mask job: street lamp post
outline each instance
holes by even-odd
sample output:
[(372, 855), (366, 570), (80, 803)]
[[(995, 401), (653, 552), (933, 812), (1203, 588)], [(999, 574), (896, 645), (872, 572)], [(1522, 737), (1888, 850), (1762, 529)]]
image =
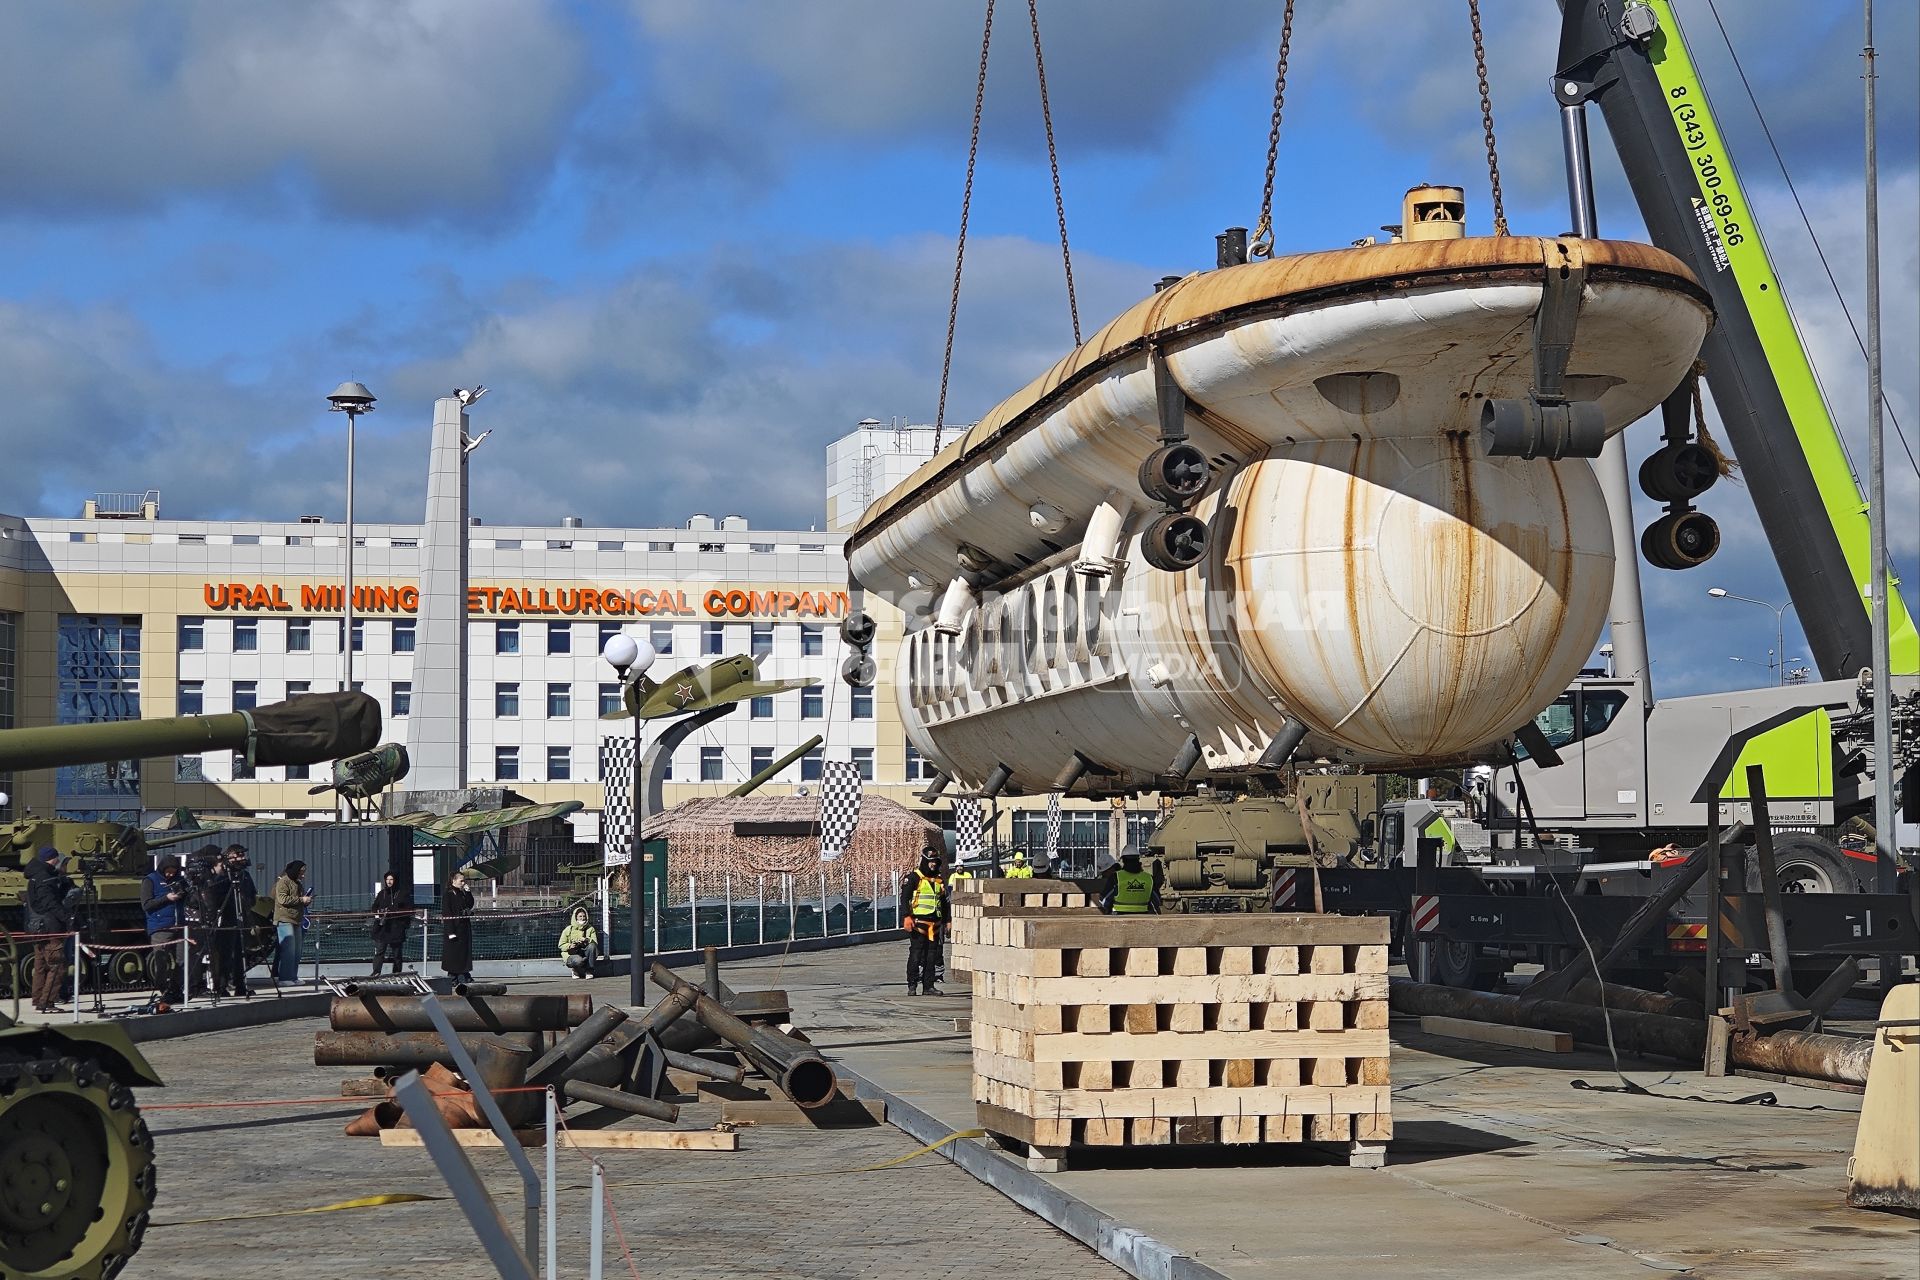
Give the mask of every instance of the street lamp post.
[(1776, 644), (1774, 654), (1777, 685), (1783, 685), (1785, 670), (1784, 643), (1784, 613), (1795, 606), (1791, 599), (1785, 605), (1776, 606), (1766, 601), (1731, 593), (1723, 588), (1713, 587), (1708, 590), (1708, 596), (1717, 599), (1729, 599), (1755, 604), (1774, 611), (1776, 615)]
[[(646, 786), (642, 765), (642, 721), (636, 713), (633, 717), (633, 767), (632, 832), (629, 864), (629, 917), (631, 962), (629, 1004), (637, 1008), (645, 1004), (645, 951), (643, 930), (645, 911), (644, 824), (646, 817)], [(610, 636), (603, 647), (602, 658), (619, 674), (624, 701), (627, 692), (657, 657), (653, 646), (622, 631)], [(628, 709), (638, 710), (636, 703)]]
[(353, 689), (354, 561), (355, 542), (354, 489), (355, 465), (355, 429), (358, 415), (373, 411), (376, 399), (365, 385), (356, 381), (344, 381), (328, 397), (330, 411), (346, 413), (348, 422), (347, 437), (345, 515), (345, 569), (342, 643), (344, 658), (343, 693)]

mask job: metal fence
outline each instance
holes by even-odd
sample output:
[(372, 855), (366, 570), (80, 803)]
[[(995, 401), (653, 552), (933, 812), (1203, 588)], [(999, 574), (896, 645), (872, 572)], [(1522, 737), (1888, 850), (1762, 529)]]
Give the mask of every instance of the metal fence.
[[(647, 896), (643, 934), (648, 954), (886, 932), (899, 929), (898, 875), (872, 876), (858, 884), (850, 874), (824, 869), (814, 874), (678, 876), (675, 894)], [(484, 891), (469, 919), (474, 961), (558, 959), (558, 938), (576, 907), (583, 907), (602, 936), (602, 954), (627, 955), (630, 951), (629, 906), (623, 891), (606, 901), (597, 887), (551, 906), (522, 909), (524, 899), (510, 893), (491, 900)], [(371, 933), (372, 915), (355, 912), (315, 915), (303, 941), (302, 964), (371, 963), (377, 949)], [(441, 953), (442, 918), (436, 910), (418, 909), (402, 950), (408, 963), (437, 963)]]

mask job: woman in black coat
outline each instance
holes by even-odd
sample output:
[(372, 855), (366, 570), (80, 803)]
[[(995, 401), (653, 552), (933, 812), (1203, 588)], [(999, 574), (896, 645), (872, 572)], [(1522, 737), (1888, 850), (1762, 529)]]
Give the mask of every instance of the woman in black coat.
[(377, 977), (386, 961), (391, 956), (395, 975), (403, 972), (404, 943), (412, 917), (411, 891), (399, 887), (395, 874), (389, 872), (374, 899), (371, 909), (374, 919), (371, 931), (377, 948), (372, 972)]
[(464, 872), (456, 868), (443, 892), (441, 901), (442, 935), (441, 967), (456, 984), (472, 981), (472, 950), (471, 913), (476, 897), (467, 887)]

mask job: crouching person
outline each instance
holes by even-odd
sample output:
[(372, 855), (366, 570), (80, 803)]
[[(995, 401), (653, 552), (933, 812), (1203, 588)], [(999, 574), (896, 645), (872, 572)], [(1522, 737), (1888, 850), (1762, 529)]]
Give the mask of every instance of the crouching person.
[(600, 939), (585, 907), (575, 907), (570, 921), (558, 939), (561, 958), (575, 978), (592, 978), (600, 944)]

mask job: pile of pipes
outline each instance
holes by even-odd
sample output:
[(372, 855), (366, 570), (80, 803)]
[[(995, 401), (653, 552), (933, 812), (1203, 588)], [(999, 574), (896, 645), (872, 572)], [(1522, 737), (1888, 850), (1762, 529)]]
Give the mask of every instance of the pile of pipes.
[[(539, 1116), (545, 1089), (554, 1089), (560, 1104), (583, 1103), (669, 1122), (679, 1119), (667, 1071), (739, 1085), (751, 1066), (804, 1108), (823, 1106), (838, 1094), (833, 1069), (809, 1045), (773, 1026), (790, 1015), (784, 992), (731, 992), (718, 979), (717, 966), (710, 965), (706, 990), (655, 965), (652, 976), (666, 995), (644, 1012), (608, 1005), (595, 1010), (588, 994), (507, 996), (504, 985), (471, 984), (448, 996), (401, 994), (362, 988), (333, 1000), (329, 1030), (316, 1033), (314, 1059), (318, 1066), (367, 1066), (388, 1095), (346, 1126), (350, 1135), (372, 1135), (407, 1122), (390, 1089), (408, 1070), (419, 1069), (450, 1129), (487, 1126), (452, 1049), (436, 1030), (426, 1002), (437, 1002), (484, 1086), (495, 1096), (508, 1123), (518, 1128)], [(736, 1060), (701, 1055), (722, 1045)], [(349, 1092), (367, 1091), (348, 1081)]]

